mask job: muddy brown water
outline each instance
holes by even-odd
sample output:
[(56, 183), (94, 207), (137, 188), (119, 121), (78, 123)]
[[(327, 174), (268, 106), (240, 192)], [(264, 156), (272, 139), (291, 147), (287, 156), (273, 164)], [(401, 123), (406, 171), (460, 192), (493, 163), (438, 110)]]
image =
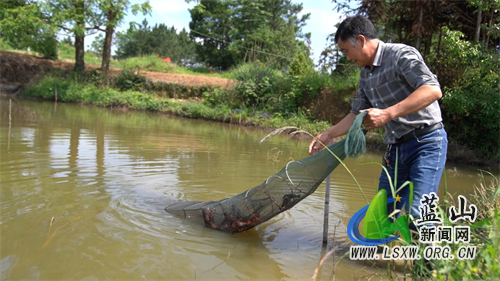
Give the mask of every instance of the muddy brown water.
[[(247, 232), (233, 235), (205, 228), (202, 222), (176, 217), (162, 210), (170, 200), (216, 200), (232, 196), (261, 183), (291, 160), (306, 157), (308, 142), (275, 137), (262, 144), (257, 143), (269, 132), (263, 130), (226, 124), (170, 117), (158, 114), (98, 108), (69, 104), (12, 99), (10, 112), (8, 99), (2, 98), (0, 102), (0, 247), (0, 276), (4, 279), (30, 279), (53, 280), (59, 279), (168, 280), (309, 280), (323, 255), (336, 244), (341, 252), (349, 243), (345, 228), (350, 217), (366, 203), (354, 181), (344, 168), (338, 167), (332, 175), (329, 246), (322, 248), (324, 186), (293, 208)], [(381, 167), (367, 162), (380, 162), (381, 152), (375, 152), (345, 161), (371, 200), (375, 192)], [(447, 164), (448, 191), (455, 194), (469, 194), (477, 180), (478, 168)], [(375, 276), (384, 279), (385, 269), (371, 268), (370, 264), (344, 259), (337, 263), (335, 270), (336, 280), (364, 279)], [(329, 258), (319, 272), (318, 279), (330, 280), (334, 263)]]

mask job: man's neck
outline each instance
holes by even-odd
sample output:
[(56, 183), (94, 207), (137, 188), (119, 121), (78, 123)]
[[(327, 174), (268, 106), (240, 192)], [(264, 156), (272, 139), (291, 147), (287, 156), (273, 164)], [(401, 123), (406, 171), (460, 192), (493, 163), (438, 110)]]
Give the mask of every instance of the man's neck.
[(378, 39), (372, 39), (366, 41), (367, 47), (367, 54), (369, 58), (368, 65), (368, 66), (372, 66), (376, 55), (380, 40)]

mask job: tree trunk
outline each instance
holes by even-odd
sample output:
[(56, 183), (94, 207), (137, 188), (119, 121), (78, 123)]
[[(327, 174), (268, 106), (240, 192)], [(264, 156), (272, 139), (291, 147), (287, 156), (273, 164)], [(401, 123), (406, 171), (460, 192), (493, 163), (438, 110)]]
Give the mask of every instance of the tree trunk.
[(478, 8), (478, 13), (476, 23), (476, 27), (475, 31), (474, 42), (479, 42), (480, 33), (481, 25), (482, 9), (481, 4)]
[(419, 51), (420, 51), (420, 47), (422, 39), (422, 34), (423, 16), (423, 8), (421, 5), (420, 10), (420, 15), (418, 24), (417, 29), (417, 41), (416, 46), (415, 48)]
[[(79, 33), (83, 32), (84, 24), (85, 24), (83, 20), (80, 20), (76, 23), (80, 30), (74, 33), (75, 37), (75, 45), (74, 43), (75, 51), (75, 62), (74, 71), (80, 72), (84, 71), (85, 67), (84, 56), (84, 41), (85, 33)], [(77, 17), (82, 19), (84, 12), (84, 1), (74, 1), (74, 5), (76, 9), (76, 13), (81, 16)]]
[(114, 10), (112, 6), (109, 11), (107, 13), (107, 19), (108, 23), (106, 27), (106, 32), (103, 49), (101, 70), (106, 73), (108, 73), (111, 56), (111, 51), (112, 39), (115, 28), (114, 22), (116, 17), (115, 11)]
[[(489, 47), (490, 35), (488, 32), (485, 43), (486, 44), (485, 46), (487, 50)], [(493, 13), (494, 15), (493, 11), (490, 11), (491, 15), (489, 23), (489, 27), (493, 26), (492, 25), (493, 19)]]
[(425, 47), (423, 55), (424, 59), (425, 59), (426, 56), (430, 53), (430, 49), (432, 41), (433, 33), (432, 35), (432, 31), (426, 39), (425, 46)]
[(441, 42), (442, 38), (442, 27), (440, 27), (439, 30), (439, 36), (437, 50), (437, 54), (436, 56), (439, 61), (440, 55)]
[(399, 34), (399, 41), (397, 42), (401, 43), (404, 41), (402, 41), (403, 39), (403, 16), (401, 12), (400, 16), (399, 29), (398, 36)]
[(74, 42), (75, 48), (75, 62), (74, 71), (81, 72), (83, 71), (85, 67), (84, 56), (84, 35), (77, 35), (75, 32), (75, 44)]

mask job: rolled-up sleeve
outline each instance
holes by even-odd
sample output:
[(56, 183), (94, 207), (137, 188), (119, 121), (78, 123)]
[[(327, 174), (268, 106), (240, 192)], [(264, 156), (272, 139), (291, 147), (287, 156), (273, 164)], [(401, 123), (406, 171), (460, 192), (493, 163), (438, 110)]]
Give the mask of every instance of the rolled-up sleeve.
[(398, 60), (397, 65), (397, 70), (399, 74), (403, 76), (410, 86), (416, 89), (423, 85), (440, 86), (436, 75), (433, 74), (427, 66), (424, 61), (420, 54), (412, 47), (401, 49), (401, 53)]

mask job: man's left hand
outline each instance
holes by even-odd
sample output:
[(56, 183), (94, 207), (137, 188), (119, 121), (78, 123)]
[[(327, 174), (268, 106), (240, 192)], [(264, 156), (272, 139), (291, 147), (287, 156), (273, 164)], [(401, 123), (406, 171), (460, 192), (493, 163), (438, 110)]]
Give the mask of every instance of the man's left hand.
[(389, 122), (392, 119), (388, 111), (383, 109), (373, 108), (363, 110), (359, 112), (365, 111), (368, 111), (368, 114), (364, 117), (364, 121), (363, 124), (365, 125), (365, 129), (368, 131), (382, 126)]

